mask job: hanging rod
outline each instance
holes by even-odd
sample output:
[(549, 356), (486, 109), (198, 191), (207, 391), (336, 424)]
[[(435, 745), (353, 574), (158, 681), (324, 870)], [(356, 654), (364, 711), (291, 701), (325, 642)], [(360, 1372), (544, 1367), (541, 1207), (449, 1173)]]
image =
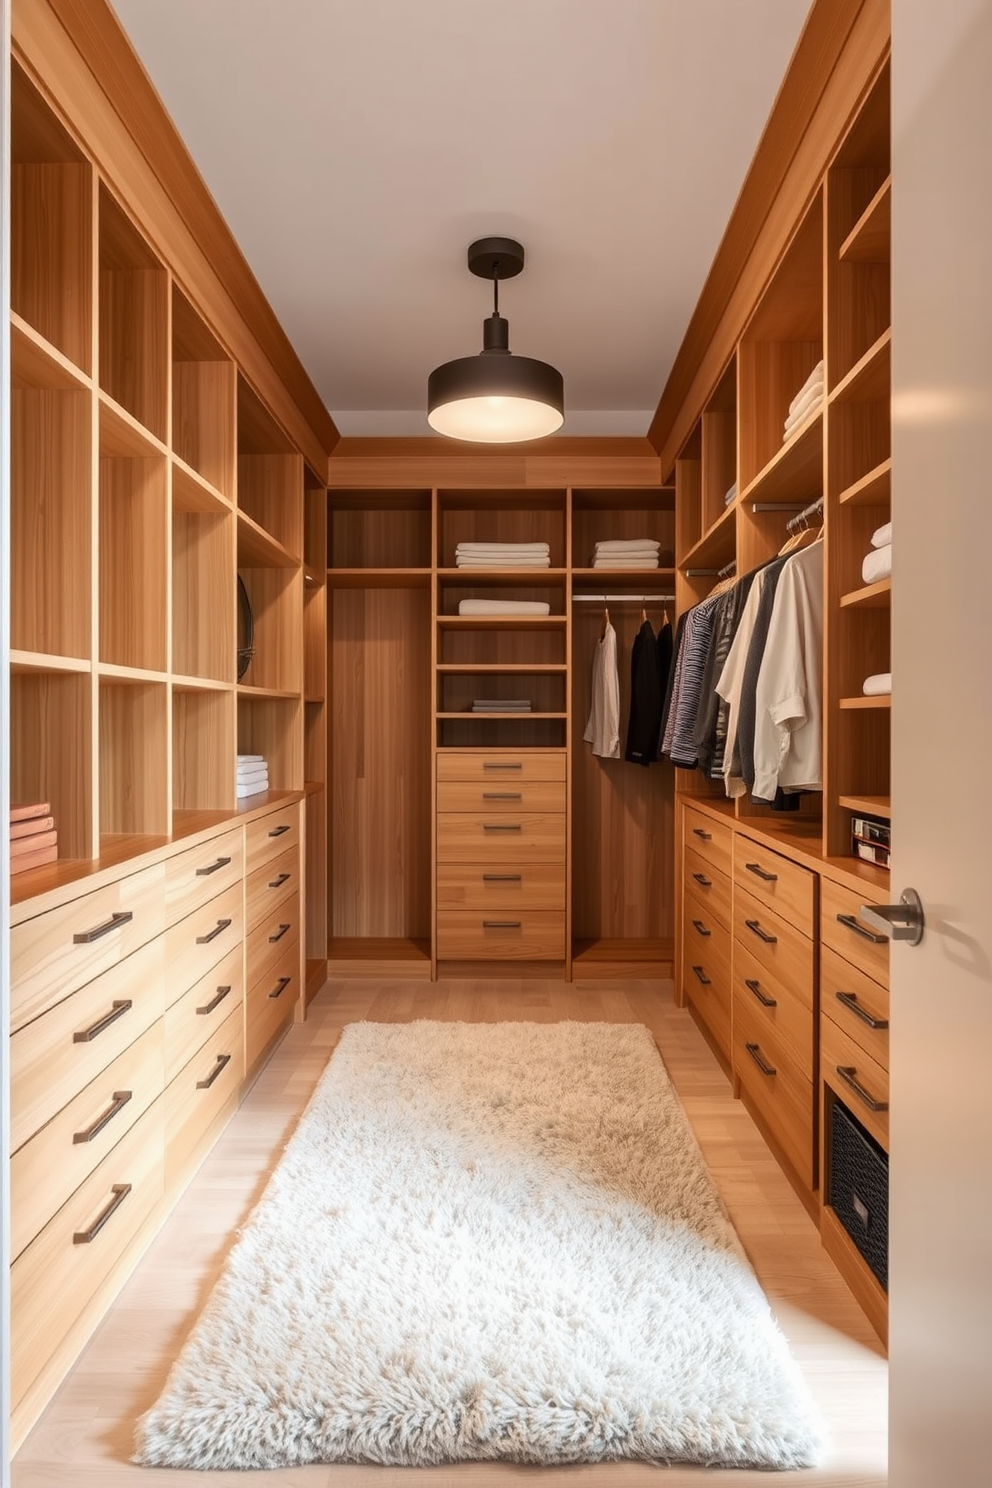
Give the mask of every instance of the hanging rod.
[(719, 570), (712, 568), (688, 568), (684, 571), (686, 577), (690, 578), (699, 577), (715, 577), (719, 575)]
[(626, 603), (641, 604), (649, 602), (675, 603), (675, 598), (674, 594), (659, 594), (649, 593), (645, 594), (629, 593), (627, 594), (587, 594), (573, 595), (573, 603), (590, 603), (618, 605)]
[(788, 521), (785, 529), (790, 532), (796, 531), (804, 522), (808, 518), (822, 511), (824, 500), (822, 495)]
[(718, 579), (722, 579), (727, 578), (736, 573), (737, 565), (736, 557), (730, 561), (719, 570), (717, 575)]
[(753, 514), (774, 512), (781, 514), (788, 512), (798, 513), (802, 509), (800, 503), (753, 502), (751, 507)]

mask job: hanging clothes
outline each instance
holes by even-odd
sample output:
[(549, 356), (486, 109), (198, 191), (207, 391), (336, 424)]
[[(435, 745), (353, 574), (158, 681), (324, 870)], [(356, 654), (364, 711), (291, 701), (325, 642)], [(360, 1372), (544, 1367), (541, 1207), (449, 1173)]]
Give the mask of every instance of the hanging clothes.
[(760, 802), (772, 802), (778, 789), (789, 791), (822, 790), (822, 660), (824, 604), (823, 545), (820, 540), (787, 559), (780, 576), (755, 692), (754, 778), (753, 800)]
[(739, 759), (739, 772), (748, 792), (754, 788), (754, 747), (756, 704), (756, 686), (762, 663), (780, 577), (789, 559), (787, 555), (773, 560), (765, 566), (760, 600), (757, 608), (743, 673), (737, 727), (737, 751)]
[(716, 691), (716, 685), (732, 645), (755, 574), (754, 569), (742, 576), (723, 597), (714, 618), (712, 635), (704, 672), (695, 738), (698, 768), (711, 779), (722, 779), (727, 722), (727, 706)]
[(649, 621), (644, 620), (634, 640), (631, 652), (631, 696), (624, 758), (628, 762), (646, 766), (657, 760), (664, 696), (661, 686), (658, 658), (658, 641)]
[(667, 684), (665, 689), (660, 731), (662, 740), (662, 753), (666, 752), (664, 742), (669, 733), (669, 722), (671, 718), (674, 699), (677, 693), (683, 658), (683, 644), (688, 611), (678, 616), (674, 639), (673, 654), (669, 668)]
[(766, 570), (761, 569), (756, 573), (743, 609), (739, 625), (717, 684), (717, 692), (727, 706), (727, 731), (724, 745), (723, 774), (726, 795), (732, 799), (741, 796), (746, 788), (740, 774), (740, 759), (737, 747), (737, 731), (744, 672), (761, 596)]
[(684, 657), (680, 689), (666, 735), (670, 734), (666, 750), (673, 764), (681, 768), (695, 768), (697, 761), (695, 735), (707, 655), (711, 640), (714, 618), (726, 595), (720, 594), (705, 598), (689, 612), (683, 645)]
[(620, 757), (620, 696), (616, 631), (608, 620), (602, 635), (596, 645), (593, 655), (590, 710), (583, 738), (592, 745), (592, 754), (604, 758), (616, 759)]

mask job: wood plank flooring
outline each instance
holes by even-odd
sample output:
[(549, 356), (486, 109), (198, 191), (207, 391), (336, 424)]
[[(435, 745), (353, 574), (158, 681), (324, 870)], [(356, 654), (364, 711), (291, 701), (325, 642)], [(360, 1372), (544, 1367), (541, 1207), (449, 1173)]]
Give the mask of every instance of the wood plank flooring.
[[(269, 1488), (472, 1488), (553, 1481), (556, 1487), (631, 1488), (658, 1481), (659, 1468), (638, 1463), (547, 1469), (501, 1464), (475, 1464), (429, 1469), (321, 1466), (257, 1473), (212, 1473), (138, 1468), (128, 1461), (134, 1420), (158, 1396), (171, 1360), (204, 1303), (233, 1236), (258, 1197), (345, 1024), (356, 1020), (403, 1021), (419, 1018), (477, 1021), (573, 1019), (644, 1023), (652, 1030), (738, 1232), (826, 1419), (832, 1445), (824, 1468), (775, 1475), (774, 1482), (820, 1488), (878, 1488), (886, 1482), (886, 1363), (874, 1334), (819, 1243), (817, 1232), (687, 1013), (674, 1007), (671, 982), (600, 979), (570, 985), (541, 979), (465, 980), (431, 983), (363, 978), (329, 983), (312, 1002), (306, 1023), (292, 1027), (13, 1463), (11, 1488), (211, 1488), (257, 1481)], [(769, 1487), (770, 1474), (672, 1467), (663, 1471), (666, 1488), (689, 1488), (708, 1476), (744, 1488)]]

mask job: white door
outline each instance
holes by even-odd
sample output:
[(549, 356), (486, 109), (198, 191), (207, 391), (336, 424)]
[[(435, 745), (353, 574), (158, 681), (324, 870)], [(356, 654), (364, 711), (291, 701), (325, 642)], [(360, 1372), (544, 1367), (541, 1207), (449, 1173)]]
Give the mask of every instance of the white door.
[(922, 896), (927, 930), (919, 948), (892, 947), (890, 1250), (890, 1482), (897, 1488), (982, 1488), (992, 1482), (992, 893), (992, 196), (992, 0), (893, 0), (893, 510), (895, 567), (893, 597), (893, 901), (910, 885)]

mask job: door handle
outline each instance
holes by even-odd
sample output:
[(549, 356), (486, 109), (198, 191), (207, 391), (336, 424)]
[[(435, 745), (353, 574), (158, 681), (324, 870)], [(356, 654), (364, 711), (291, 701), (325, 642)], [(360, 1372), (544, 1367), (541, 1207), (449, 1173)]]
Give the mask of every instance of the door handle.
[(875, 930), (882, 932), (882, 937), (905, 942), (912, 946), (920, 945), (926, 924), (920, 895), (913, 887), (903, 891), (898, 904), (891, 905), (861, 905), (858, 912), (861, 919)]
[(693, 879), (703, 887), (708, 888), (712, 886), (712, 881), (703, 874), (695, 871), (692, 875)]
[(703, 967), (699, 966), (693, 965), (692, 970), (702, 985), (707, 986), (711, 985), (711, 979), (706, 975)]
[(694, 835), (696, 835), (701, 841), (708, 841), (712, 840), (712, 835), (711, 833), (699, 828), (692, 829)]
[(777, 1072), (777, 1068), (767, 1063), (762, 1057), (760, 1050), (760, 1045), (756, 1043), (746, 1043), (745, 1048), (753, 1060), (757, 1065), (763, 1074), (769, 1077), (774, 1076)]

